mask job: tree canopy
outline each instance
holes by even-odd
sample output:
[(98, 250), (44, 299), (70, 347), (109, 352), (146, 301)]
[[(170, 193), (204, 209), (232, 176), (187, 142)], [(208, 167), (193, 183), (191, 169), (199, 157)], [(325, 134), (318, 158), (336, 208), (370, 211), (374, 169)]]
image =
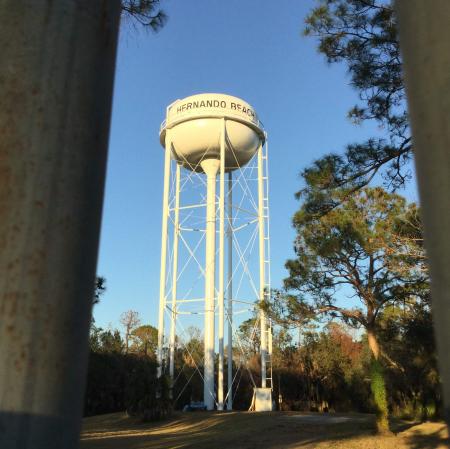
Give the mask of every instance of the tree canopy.
[[(285, 286), (288, 291), (297, 293), (293, 300), (312, 300), (315, 306), (315, 312), (325, 313), (338, 316), (351, 323), (369, 327), (374, 325), (377, 316), (386, 305), (398, 301), (404, 301), (417, 296), (428, 298), (428, 275), (424, 264), (425, 260), (420, 238), (415, 239), (409, 235), (416, 231), (414, 220), (418, 220), (417, 207), (413, 204), (407, 204), (404, 198), (396, 194), (389, 193), (380, 188), (366, 188), (356, 193), (340, 206), (324, 216), (312, 219), (305, 211), (305, 205), (298, 211), (293, 220), (297, 233), (295, 244), (296, 259), (288, 260), (286, 266), (289, 271), (289, 276), (285, 281)], [(351, 290), (353, 295), (360, 300), (360, 305), (352, 307), (336, 305), (336, 290), (343, 286)]]
[(294, 246), (296, 258), (287, 261), (286, 266), (290, 275), (284, 282), (286, 293), (275, 298), (275, 310), (282, 311), (294, 323), (298, 315), (336, 317), (353, 326), (362, 326), (367, 332), (369, 346), (374, 362), (372, 373), (372, 390), (380, 411), (380, 430), (387, 428), (387, 406), (383, 375), (379, 360), (381, 356), (395, 364), (382, 349), (378, 338), (380, 317), (389, 306), (427, 304), (429, 296), (429, 281), (422, 244), (420, 220), (416, 205), (407, 203), (399, 194), (390, 193), (379, 187), (371, 188), (366, 187), (355, 192), (343, 202), (324, 215), (310, 215), (307, 210), (308, 205), (304, 204), (294, 216), (293, 222), (297, 235)]
[[(348, 116), (356, 125), (365, 121), (375, 121), (383, 131), (384, 136), (370, 138), (363, 142), (350, 142), (342, 155), (333, 150), (302, 171), (302, 175), (307, 185), (296, 194), (305, 201), (305, 210), (312, 214), (322, 214), (332, 209), (355, 191), (369, 184), (377, 173), (381, 174), (387, 187), (394, 190), (404, 185), (410, 177), (408, 166), (413, 150), (407, 113), (405, 88), (402, 76), (402, 65), (397, 34), (397, 22), (391, 2), (384, 0), (317, 0), (318, 6), (313, 9), (305, 20), (304, 34), (318, 38), (318, 51), (324, 55), (328, 63), (343, 63), (347, 66), (351, 85), (357, 92), (361, 102), (350, 109)], [(333, 190), (339, 190), (338, 196)]]
[(106, 290), (106, 278), (102, 276), (97, 276), (95, 282), (95, 287), (93, 301), (93, 305), (95, 305), (99, 303), (101, 298), (105, 292)]
[(141, 320), (138, 312), (131, 310), (122, 313), (120, 317), (120, 322), (124, 328), (125, 332), (125, 344), (126, 352), (128, 352), (130, 339), (132, 331), (141, 324)]
[(154, 31), (159, 31), (164, 26), (167, 21), (167, 16), (164, 10), (160, 8), (160, 0), (122, 0), (121, 4), (122, 10), (122, 17), (126, 19), (128, 18), (133, 22), (147, 29), (150, 29)]
[(142, 325), (135, 328), (131, 331), (131, 336), (133, 343), (131, 349), (134, 352), (139, 352), (148, 355), (155, 356), (157, 347), (158, 334), (158, 330), (154, 326), (150, 325)]

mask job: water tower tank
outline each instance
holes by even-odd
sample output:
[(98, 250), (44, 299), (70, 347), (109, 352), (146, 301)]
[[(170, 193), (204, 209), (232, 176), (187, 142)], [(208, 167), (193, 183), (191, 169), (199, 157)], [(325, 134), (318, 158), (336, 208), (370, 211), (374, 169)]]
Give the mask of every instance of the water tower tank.
[(222, 119), (226, 118), (226, 132), (227, 140), (226, 144), (225, 167), (226, 171), (231, 171), (245, 165), (256, 152), (259, 146), (264, 143), (265, 133), (254, 109), (246, 102), (239, 98), (223, 94), (208, 93), (195, 95), (174, 102), (167, 108), (166, 119), (161, 125), (160, 136), (161, 145), (165, 146), (166, 130), (171, 129), (172, 158), (181, 163), (185, 168), (199, 172), (203, 171), (199, 163), (204, 159), (220, 159), (220, 142)]

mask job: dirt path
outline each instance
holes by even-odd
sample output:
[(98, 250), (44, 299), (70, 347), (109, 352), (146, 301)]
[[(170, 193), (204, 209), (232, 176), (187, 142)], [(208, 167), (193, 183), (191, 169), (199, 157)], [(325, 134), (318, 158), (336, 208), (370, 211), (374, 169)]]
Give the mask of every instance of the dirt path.
[(372, 415), (310, 414), (287, 412), (255, 413), (240, 412), (222, 413), (193, 412), (175, 415), (172, 419), (160, 423), (144, 424), (132, 419), (121, 413), (93, 417), (84, 419), (81, 443), (81, 449), (210, 449), (222, 448), (243, 449), (321, 449), (329, 448), (338, 449), (442, 449), (450, 447), (446, 428), (443, 423), (428, 423), (417, 425), (405, 423), (397, 423), (394, 430), (395, 434), (384, 436), (374, 435), (374, 419)]

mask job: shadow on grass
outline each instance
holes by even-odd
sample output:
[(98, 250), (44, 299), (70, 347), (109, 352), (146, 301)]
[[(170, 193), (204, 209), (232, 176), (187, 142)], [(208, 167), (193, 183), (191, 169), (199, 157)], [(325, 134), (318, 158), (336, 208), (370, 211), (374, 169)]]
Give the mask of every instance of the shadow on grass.
[(410, 429), (411, 428), (421, 424), (421, 422), (419, 421), (406, 421), (394, 418), (389, 420), (389, 428), (391, 432), (395, 435), (397, 435)]
[(113, 414), (86, 420), (81, 439), (81, 448), (97, 449), (104, 448), (136, 449), (141, 448), (189, 448), (192, 442), (197, 447), (211, 447), (211, 442), (217, 437), (227, 433), (227, 426), (233, 414), (207, 413), (194, 413), (190, 414), (177, 415), (173, 418), (168, 420), (154, 423), (143, 423), (138, 420), (128, 417), (124, 414)]
[(163, 448), (178, 449), (213, 449), (217, 447), (230, 447), (234, 449), (267, 449), (346, 448), (386, 448), (436, 449), (446, 447), (447, 441), (444, 424), (437, 424), (436, 429), (422, 426), (415, 427), (413, 423), (396, 423), (397, 435), (379, 436), (375, 434), (375, 425), (373, 416), (364, 415), (352, 416), (348, 422), (333, 423), (329, 415), (270, 412), (271, 413), (220, 412), (216, 413), (197, 412), (175, 415), (171, 420), (155, 423), (142, 423), (123, 414), (104, 415), (87, 419), (84, 423), (81, 444), (81, 449), (155, 449)]
[(443, 426), (431, 432), (424, 434), (418, 429), (412, 429), (406, 438), (408, 444), (411, 449), (442, 449), (450, 447), (450, 440), (444, 426)]

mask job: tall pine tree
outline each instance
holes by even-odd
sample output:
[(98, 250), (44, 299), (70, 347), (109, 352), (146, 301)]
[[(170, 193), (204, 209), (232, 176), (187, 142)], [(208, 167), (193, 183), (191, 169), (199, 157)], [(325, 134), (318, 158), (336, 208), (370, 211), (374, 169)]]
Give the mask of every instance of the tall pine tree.
[(312, 217), (305, 209), (305, 205), (298, 211), (293, 220), (297, 233), (295, 244), (296, 258), (286, 262), (289, 276), (285, 281), (286, 295), (280, 295), (274, 300), (284, 302), (283, 307), (276, 307), (295, 319), (301, 309), (315, 315), (336, 317), (351, 325), (365, 328), (372, 357), (371, 372), (371, 386), (378, 413), (378, 427), (380, 431), (388, 430), (388, 415), (386, 391), (383, 372), (383, 351), (378, 336), (380, 314), (389, 306), (400, 303), (420, 301), (421, 297), (428, 298), (428, 274), (424, 264), (424, 257), (420, 239), (411, 238), (411, 217), (418, 217), (415, 204), (407, 204), (405, 199), (397, 194), (389, 193), (381, 188), (365, 188), (360, 190), (325, 215)]
[(397, 23), (391, 2), (384, 0), (317, 0), (318, 6), (314, 8), (306, 19), (304, 34), (318, 38), (318, 51), (324, 55), (328, 63), (343, 63), (347, 67), (351, 85), (358, 93), (360, 102), (349, 110), (349, 118), (357, 124), (366, 121), (375, 121), (384, 132), (384, 137), (374, 137), (362, 142), (351, 142), (347, 145), (344, 154), (332, 152), (317, 160), (301, 174), (307, 181), (306, 186), (296, 194), (305, 201), (305, 209), (312, 214), (322, 214), (332, 209), (355, 191), (369, 184), (378, 173), (382, 176), (387, 187), (394, 190), (402, 186), (410, 178), (409, 165), (413, 150), (407, 113), (405, 88), (402, 76), (402, 65), (397, 34)]

